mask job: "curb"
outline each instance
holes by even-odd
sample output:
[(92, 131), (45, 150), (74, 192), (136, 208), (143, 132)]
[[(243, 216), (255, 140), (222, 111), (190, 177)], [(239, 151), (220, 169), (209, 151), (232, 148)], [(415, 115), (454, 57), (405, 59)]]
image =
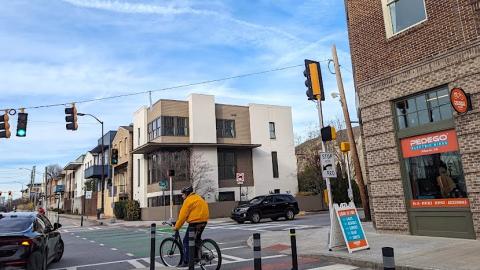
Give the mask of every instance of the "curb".
[[(360, 267), (376, 269), (383, 269), (383, 263), (379, 262), (365, 260), (347, 257), (348, 256), (334, 255), (329, 255), (307, 254), (298, 254), (298, 256), (315, 258), (333, 261), (333, 262), (345, 264), (345, 263)], [(413, 266), (405, 265), (396, 265), (396, 270), (433, 270), (436, 268), (421, 268)], [(253, 249), (253, 236), (249, 236), (247, 240), (247, 246)], [(281, 252), (283, 254), (290, 255), (290, 250)], [(262, 250), (268, 248), (271, 246), (262, 246)]]

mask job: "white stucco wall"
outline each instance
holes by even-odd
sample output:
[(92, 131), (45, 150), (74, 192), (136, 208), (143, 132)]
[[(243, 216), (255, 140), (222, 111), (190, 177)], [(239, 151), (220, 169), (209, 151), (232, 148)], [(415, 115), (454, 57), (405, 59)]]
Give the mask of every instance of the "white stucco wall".
[[(281, 193), (289, 193), (294, 194), (298, 193), (297, 165), (295, 153), (291, 107), (254, 104), (249, 104), (251, 139), (252, 144), (261, 144), (262, 146), (252, 150), (253, 172), (255, 184), (255, 196), (267, 194), (279, 188)], [(273, 170), (271, 154), (272, 151), (277, 151), (278, 161), (279, 178), (273, 178)], [(276, 130), (276, 139), (270, 139), (269, 126), (269, 122), (274, 122)]]
[(214, 96), (210, 95), (195, 94), (191, 94), (188, 98), (189, 108), (189, 134), (191, 143), (216, 143), (217, 140), (216, 135), (216, 124), (215, 105), (215, 101)]
[[(148, 172), (147, 162), (143, 154), (133, 154), (133, 196), (134, 200), (138, 200), (140, 204), (140, 207), (147, 207), (147, 170)], [(133, 114), (133, 125), (134, 123), (133, 132), (133, 150), (144, 144), (148, 142), (147, 131), (147, 107), (143, 106)], [(140, 161), (140, 168), (139, 165), (139, 159)]]

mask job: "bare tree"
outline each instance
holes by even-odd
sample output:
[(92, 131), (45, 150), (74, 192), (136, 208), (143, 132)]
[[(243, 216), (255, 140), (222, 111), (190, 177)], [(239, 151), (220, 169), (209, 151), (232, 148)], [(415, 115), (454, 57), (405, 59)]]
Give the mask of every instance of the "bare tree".
[(62, 172), (62, 168), (60, 165), (56, 164), (51, 164), (46, 167), (46, 171), (48, 176), (48, 178), (53, 179), (59, 178), (60, 177)]
[(190, 182), (195, 192), (204, 198), (207, 194), (216, 192), (214, 180), (211, 177), (211, 173), (213, 169), (209, 162), (205, 159), (201, 153), (193, 153), (188, 150), (183, 150), (181, 151), (164, 151), (153, 157), (155, 169), (152, 176), (155, 181), (168, 178), (167, 174), (168, 170), (175, 170), (176, 177), (177, 181), (185, 181)]
[(215, 184), (213, 179), (211, 178), (211, 174), (213, 171), (213, 169), (209, 162), (205, 159), (201, 153), (193, 153), (190, 158), (190, 176), (189, 178), (196, 193), (203, 197), (204, 197), (208, 194), (215, 194), (217, 190), (214, 188)]

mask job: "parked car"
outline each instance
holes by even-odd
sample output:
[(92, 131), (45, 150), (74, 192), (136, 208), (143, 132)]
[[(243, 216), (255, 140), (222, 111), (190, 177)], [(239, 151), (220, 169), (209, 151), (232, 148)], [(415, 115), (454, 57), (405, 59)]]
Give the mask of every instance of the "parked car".
[(0, 269), (9, 269), (46, 270), (48, 265), (53, 262), (57, 262), (61, 260), (64, 250), (64, 243), (58, 230), (61, 226), (59, 223), (51, 224), (47, 217), (36, 212), (11, 212), (0, 214)]
[(298, 203), (292, 195), (288, 194), (269, 194), (271, 195), (260, 196), (256, 197), (244, 204), (240, 204), (232, 211), (231, 218), (239, 223), (243, 223), (248, 220), (253, 223), (257, 223), (264, 218), (270, 218), (275, 221), (282, 217), (283, 217), (287, 220), (293, 220), (299, 212)]

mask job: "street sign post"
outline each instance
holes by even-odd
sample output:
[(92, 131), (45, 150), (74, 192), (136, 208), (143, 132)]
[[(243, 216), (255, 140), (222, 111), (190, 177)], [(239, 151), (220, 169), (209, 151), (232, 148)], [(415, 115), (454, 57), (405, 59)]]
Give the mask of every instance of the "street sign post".
[(92, 193), (94, 192), (90, 191), (86, 191), (85, 196), (86, 199), (92, 199)]
[(161, 190), (163, 191), (168, 189), (168, 181), (166, 180), (161, 180), (160, 182), (159, 180), (159, 185)]
[(239, 186), (239, 198), (241, 202), (242, 200), (242, 186), (244, 183), (244, 177), (245, 177), (244, 173), (236, 173), (236, 181)]

